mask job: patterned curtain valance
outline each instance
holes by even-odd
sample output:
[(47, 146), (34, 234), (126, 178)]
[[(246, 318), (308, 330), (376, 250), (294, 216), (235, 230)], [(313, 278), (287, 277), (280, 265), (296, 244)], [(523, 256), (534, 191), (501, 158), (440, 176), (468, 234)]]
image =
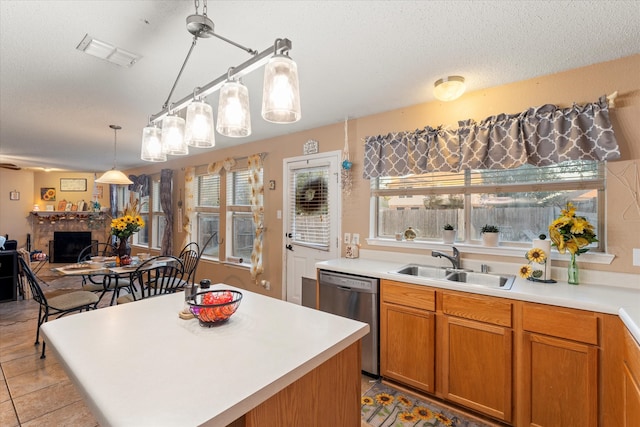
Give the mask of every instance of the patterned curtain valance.
[(559, 163), (570, 160), (613, 160), (621, 157), (610, 120), (607, 100), (604, 96), (594, 103), (566, 108), (548, 105), (528, 109), (521, 113), (512, 115), (504, 114), (489, 117), (479, 123), (472, 120), (460, 121), (457, 129), (427, 127), (410, 132), (399, 132), (365, 138), (364, 178), (368, 179), (383, 176), (398, 176), (436, 172), (455, 172), (466, 169), (511, 169), (527, 164), (542, 166)]

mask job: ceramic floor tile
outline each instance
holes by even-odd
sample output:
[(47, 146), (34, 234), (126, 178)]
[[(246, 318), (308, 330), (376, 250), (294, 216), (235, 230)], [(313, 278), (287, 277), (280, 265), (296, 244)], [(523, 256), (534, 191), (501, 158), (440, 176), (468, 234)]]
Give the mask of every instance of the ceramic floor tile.
[(56, 363), (47, 365), (42, 369), (38, 369), (19, 375), (7, 378), (6, 383), (13, 399), (24, 395), (68, 380), (68, 377), (61, 366)]
[(78, 401), (69, 405), (48, 413), (42, 416), (21, 424), (22, 427), (57, 427), (62, 426), (85, 427), (94, 427), (98, 426), (98, 423), (92, 415), (87, 406), (82, 401)]
[(41, 349), (39, 346), (35, 346), (33, 341), (29, 339), (13, 346), (8, 347), (0, 348), (0, 363), (4, 364), (15, 359), (19, 359), (24, 357), (28, 357), (39, 358), (41, 353)]
[(49, 365), (57, 363), (57, 361), (51, 352), (47, 352), (47, 358), (43, 359), (40, 359), (38, 351), (38, 355), (32, 355), (10, 360), (2, 363), (2, 368), (6, 379), (29, 372), (44, 368)]
[(10, 396), (6, 381), (1, 379), (0, 384), (0, 403), (3, 403), (7, 401), (11, 400), (11, 396)]
[(71, 381), (67, 381), (53, 385), (13, 399), (14, 405), (19, 419), (22, 424), (40, 417), (48, 413), (82, 400)]
[(13, 404), (10, 400), (5, 402), (0, 403), (0, 425), (4, 427), (14, 427), (20, 425), (16, 414), (13, 405)]

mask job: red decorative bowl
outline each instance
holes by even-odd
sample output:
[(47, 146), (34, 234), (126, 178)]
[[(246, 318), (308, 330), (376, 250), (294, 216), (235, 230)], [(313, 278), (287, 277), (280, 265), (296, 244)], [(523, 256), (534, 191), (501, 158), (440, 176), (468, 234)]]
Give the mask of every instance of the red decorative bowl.
[(231, 290), (212, 290), (199, 292), (195, 295), (193, 299), (187, 301), (190, 307), (190, 311), (197, 317), (201, 326), (210, 327), (226, 321), (233, 315), (239, 306), (242, 299), (242, 293)]

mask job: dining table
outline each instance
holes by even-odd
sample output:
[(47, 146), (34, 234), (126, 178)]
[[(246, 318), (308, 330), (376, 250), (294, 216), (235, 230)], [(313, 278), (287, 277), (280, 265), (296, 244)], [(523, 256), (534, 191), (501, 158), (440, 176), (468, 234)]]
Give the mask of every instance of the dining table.
[[(93, 283), (101, 282), (103, 287), (103, 292), (113, 291), (110, 303), (113, 306), (118, 297), (121, 287), (118, 286), (120, 280), (126, 279), (128, 282), (129, 292), (133, 293), (135, 284), (134, 281), (134, 276), (138, 268), (143, 262), (136, 262), (132, 264), (116, 266), (106, 266), (111, 263), (105, 263), (103, 267), (97, 268), (89, 266), (88, 263), (75, 263), (59, 267), (55, 267), (50, 270), (61, 276), (78, 276), (85, 277)], [(165, 257), (158, 257), (155, 262), (148, 265), (149, 268), (154, 268), (165, 264), (172, 261), (175, 258)]]
[(179, 314), (184, 307), (184, 293), (168, 294), (64, 317), (45, 323), (42, 328), (45, 339), (101, 426), (276, 426), (284, 427), (320, 425), (350, 427), (360, 427), (361, 340), (369, 331), (368, 324), (324, 312), (218, 282), (210, 290), (230, 290), (242, 293), (242, 299), (236, 312), (226, 321), (211, 327), (202, 327), (197, 319), (183, 319)]

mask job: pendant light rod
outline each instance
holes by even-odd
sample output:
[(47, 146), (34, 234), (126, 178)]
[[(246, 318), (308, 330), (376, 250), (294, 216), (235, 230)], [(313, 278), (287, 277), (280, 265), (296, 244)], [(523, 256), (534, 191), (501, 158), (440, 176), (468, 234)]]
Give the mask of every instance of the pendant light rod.
[(114, 165), (113, 169), (117, 169), (117, 131), (122, 129), (122, 127), (118, 125), (111, 124), (109, 127), (114, 130)]
[(151, 122), (155, 122), (162, 119), (169, 114), (170, 110), (180, 110), (192, 102), (196, 96), (203, 98), (220, 89), (229, 77), (241, 77), (248, 74), (266, 64), (272, 56), (288, 52), (292, 47), (292, 42), (288, 39), (285, 38), (281, 39), (277, 39), (274, 44), (241, 64), (233, 68), (231, 72), (226, 72), (217, 78), (174, 103), (170, 105), (164, 105), (161, 111), (149, 117)]
[(162, 106), (163, 109), (166, 109), (169, 105), (170, 100), (182, 74), (186, 66), (192, 52), (196, 45), (198, 37), (194, 35), (193, 40), (191, 46), (181, 67), (174, 83), (172, 87), (166, 100)]

